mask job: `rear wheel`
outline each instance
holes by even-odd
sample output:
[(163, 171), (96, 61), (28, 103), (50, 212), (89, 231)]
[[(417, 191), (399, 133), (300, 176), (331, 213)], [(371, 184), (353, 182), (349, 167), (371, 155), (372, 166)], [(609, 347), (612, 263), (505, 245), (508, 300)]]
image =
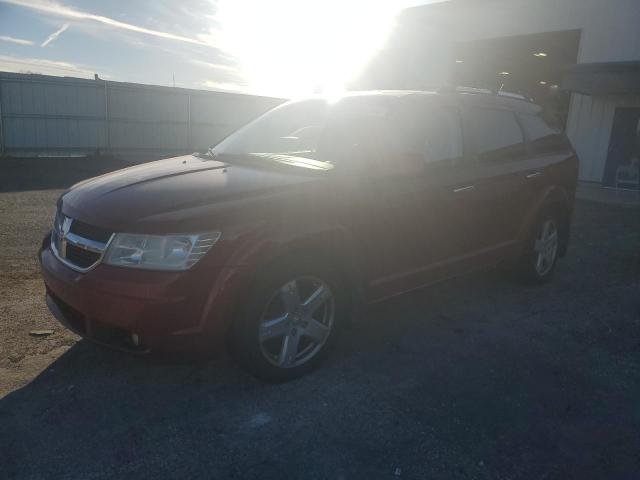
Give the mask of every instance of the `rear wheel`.
[(534, 283), (543, 283), (549, 280), (552, 276), (557, 262), (560, 243), (560, 239), (561, 225), (558, 216), (551, 212), (547, 212), (540, 216), (531, 236), (527, 244), (525, 252), (520, 262), (519, 269), (519, 273), (524, 280)]
[(234, 324), (232, 331), (232, 349), (238, 359), (252, 374), (269, 381), (286, 381), (300, 376), (317, 366), (330, 347), (342, 322), (342, 317), (347, 310), (343, 288), (338, 275), (330, 268), (304, 260), (289, 259), (281, 264), (269, 269), (259, 278), (251, 292), (248, 302)]

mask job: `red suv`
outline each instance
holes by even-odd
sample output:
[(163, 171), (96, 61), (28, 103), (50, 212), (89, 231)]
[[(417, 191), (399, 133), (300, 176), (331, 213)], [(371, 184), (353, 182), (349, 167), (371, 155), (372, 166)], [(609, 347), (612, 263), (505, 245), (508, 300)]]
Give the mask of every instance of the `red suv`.
[(227, 347), (254, 374), (277, 382), (295, 377), (316, 366), (349, 318), (355, 305), (369, 304), (479, 268), (502, 264), (511, 266), (529, 281), (544, 282), (552, 275), (558, 258), (566, 253), (579, 162), (565, 135), (549, 126), (540, 115), (540, 107), (522, 99), (470, 90), (465, 92), (357, 92), (332, 102), (321, 97), (285, 103), (248, 124), (208, 151), (131, 167), (76, 184), (61, 196), (52, 232), (44, 240), (40, 254), (48, 307), (64, 325), (88, 339), (133, 352), (168, 351), (208, 352)]

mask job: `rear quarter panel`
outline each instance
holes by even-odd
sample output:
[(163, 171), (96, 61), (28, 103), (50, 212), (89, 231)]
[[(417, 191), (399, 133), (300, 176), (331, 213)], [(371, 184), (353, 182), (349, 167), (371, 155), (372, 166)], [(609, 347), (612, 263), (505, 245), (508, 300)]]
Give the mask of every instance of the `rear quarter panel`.
[(572, 150), (557, 156), (557, 160), (547, 165), (544, 174), (544, 179), (527, 209), (516, 238), (516, 259), (520, 256), (541, 212), (547, 208), (552, 208), (560, 214), (566, 216), (567, 226), (564, 240), (561, 246), (561, 255), (566, 252), (569, 234), (569, 229), (574, 206), (578, 172), (578, 157)]

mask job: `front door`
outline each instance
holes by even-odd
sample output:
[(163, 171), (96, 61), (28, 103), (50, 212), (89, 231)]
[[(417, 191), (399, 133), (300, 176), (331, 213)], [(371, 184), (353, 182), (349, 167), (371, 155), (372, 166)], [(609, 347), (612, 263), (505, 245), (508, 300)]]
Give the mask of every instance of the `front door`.
[(433, 103), (420, 96), (400, 103), (389, 120), (389, 126), (385, 136), (393, 146), (388, 157), (379, 157), (385, 164), (381, 169), (374, 165), (361, 181), (359, 191), (354, 197), (360, 199), (361, 213), (354, 221), (360, 232), (367, 232), (362, 243), (369, 273), (372, 300), (408, 291), (441, 278), (443, 274), (441, 266), (451, 257), (463, 253), (468, 237), (472, 234), (471, 225), (473, 202), (472, 193), (459, 188), (469, 174), (463, 166), (463, 148), (459, 113), (455, 107)]

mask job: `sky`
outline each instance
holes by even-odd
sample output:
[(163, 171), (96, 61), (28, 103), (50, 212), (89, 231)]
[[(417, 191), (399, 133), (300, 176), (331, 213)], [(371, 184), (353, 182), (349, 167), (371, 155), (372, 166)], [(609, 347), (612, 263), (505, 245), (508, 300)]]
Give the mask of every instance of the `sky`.
[(394, 18), (402, 8), (431, 2), (427, 0), (141, 0), (0, 0), (0, 71), (24, 72), (90, 78), (97, 74), (103, 79), (149, 84), (289, 97), (322, 91), (326, 93), (339, 92), (383, 44), (394, 26)]

